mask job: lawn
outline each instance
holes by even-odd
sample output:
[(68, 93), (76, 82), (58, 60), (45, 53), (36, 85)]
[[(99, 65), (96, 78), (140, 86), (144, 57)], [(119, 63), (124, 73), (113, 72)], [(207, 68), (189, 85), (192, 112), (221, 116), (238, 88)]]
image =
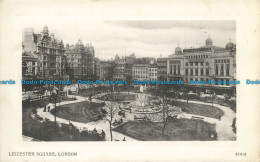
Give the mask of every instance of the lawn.
[[(83, 101), (83, 102), (74, 103), (72, 104), (68, 104), (57, 107), (57, 116), (61, 118), (78, 122), (86, 123), (99, 120), (103, 118), (103, 113), (101, 113), (100, 109), (102, 106), (102, 104), (95, 103), (91, 102), (91, 103), (87, 101)], [(55, 114), (55, 109), (52, 109), (50, 113)]]
[(96, 133), (91, 130), (80, 132), (79, 131), (76, 127), (72, 126), (71, 125), (69, 130), (69, 126), (65, 124), (61, 124), (61, 126), (56, 128), (54, 122), (46, 121), (42, 123), (34, 119), (30, 116), (30, 113), (35, 112), (37, 107), (42, 107), (49, 102), (47, 101), (49, 100), (43, 100), (41, 101), (37, 101), (31, 102), (25, 101), (23, 102), (22, 117), (22, 134), (26, 136), (28, 136), (41, 141), (101, 141), (105, 140), (99, 135), (101, 134)]
[(198, 115), (207, 117), (216, 118), (218, 118), (221, 114), (221, 116), (224, 115), (224, 112), (220, 109), (214, 106), (213, 107), (208, 105), (199, 104), (195, 103), (188, 103), (188, 108), (186, 102), (176, 101), (172, 101), (168, 104), (178, 107), (179, 107), (183, 110), (182, 111), (186, 112), (190, 114)]
[(209, 141), (213, 139), (210, 138), (211, 134), (214, 134), (216, 138), (215, 125), (198, 120), (180, 119), (176, 120), (178, 121), (172, 122), (168, 122), (166, 126), (165, 136), (163, 138), (162, 133), (162, 125), (164, 125), (160, 122), (156, 123), (141, 121), (130, 121), (123, 124), (113, 129), (116, 131), (136, 139), (144, 141), (194, 141), (198, 140), (205, 141)]

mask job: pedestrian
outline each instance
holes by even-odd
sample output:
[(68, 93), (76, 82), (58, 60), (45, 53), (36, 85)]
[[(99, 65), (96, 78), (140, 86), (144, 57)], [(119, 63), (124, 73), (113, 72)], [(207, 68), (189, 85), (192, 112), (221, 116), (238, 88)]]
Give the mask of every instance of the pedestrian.
[(46, 112), (46, 106), (45, 104), (43, 112)]
[(101, 135), (104, 139), (105, 138), (105, 134), (104, 130), (102, 130)]
[(48, 112), (50, 112), (50, 106), (48, 106)]
[(221, 115), (219, 115), (219, 120), (221, 120)]
[(125, 137), (124, 136), (123, 141), (126, 141)]

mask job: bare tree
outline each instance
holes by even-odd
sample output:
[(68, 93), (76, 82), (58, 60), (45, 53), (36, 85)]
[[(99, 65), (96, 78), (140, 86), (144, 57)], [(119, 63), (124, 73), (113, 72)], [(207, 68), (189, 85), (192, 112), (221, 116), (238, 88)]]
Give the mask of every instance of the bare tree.
[[(162, 131), (162, 136), (164, 139), (166, 130), (167, 122), (169, 121), (168, 118), (169, 117), (171, 113), (175, 112), (175, 110), (170, 108), (168, 104), (169, 100), (169, 86), (167, 85), (158, 85), (157, 91), (158, 95), (158, 96), (155, 97), (158, 99), (151, 98), (153, 99), (149, 99), (150, 96), (145, 94), (141, 95), (141, 93), (137, 99), (137, 101), (141, 104), (141, 108), (143, 111), (142, 116), (147, 120), (143, 120), (151, 124), (155, 124), (155, 122), (162, 122), (162, 127), (156, 127)], [(146, 112), (147, 107), (151, 108), (151, 112), (147, 113)]]
[(107, 101), (105, 101), (105, 109), (106, 113), (105, 118), (109, 123), (110, 133), (110, 138), (112, 142), (113, 140), (112, 127), (113, 121), (118, 110), (117, 95), (118, 97), (117, 93), (113, 93), (113, 90), (111, 86), (110, 92), (110, 96), (108, 96), (109, 100)]

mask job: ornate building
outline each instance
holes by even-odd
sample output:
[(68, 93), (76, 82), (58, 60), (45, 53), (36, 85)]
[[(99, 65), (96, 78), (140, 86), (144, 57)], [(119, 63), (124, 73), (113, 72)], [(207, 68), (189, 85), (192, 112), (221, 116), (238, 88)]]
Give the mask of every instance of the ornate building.
[[(217, 81), (231, 81), (236, 80), (236, 48), (235, 44), (231, 42), (227, 43), (226, 47), (224, 48), (213, 45), (213, 42), (211, 38), (208, 38), (205, 43), (205, 46), (198, 48), (185, 49), (183, 50), (178, 46), (175, 50), (175, 54), (171, 55), (167, 60), (167, 73), (168, 79), (173, 80), (181, 80), (188, 84), (192, 80), (198, 81), (202, 80), (206, 81), (210, 80)], [(226, 89), (232, 89), (233, 85), (214, 85), (210, 87)], [(201, 85), (201, 87), (206, 87), (211, 85)]]
[(38, 59), (37, 55), (35, 54), (33, 54), (29, 52), (23, 52), (22, 57), (22, 72), (23, 76), (33, 76), (37, 75), (38, 67), (37, 63)]
[(66, 48), (66, 53), (68, 66), (68, 70), (67, 70), (70, 80), (74, 80), (83, 79), (85, 80), (90, 79), (94, 79), (94, 67), (95, 59), (94, 61), (95, 55), (94, 47), (90, 44), (86, 44), (88, 45), (84, 46), (81, 40), (78, 40), (78, 41), (75, 46), (67, 44), (65, 50)]
[(51, 78), (55, 78), (64, 76), (65, 75), (66, 67), (66, 61), (64, 45), (62, 40), (59, 40), (54, 37), (54, 34), (49, 34), (49, 31), (47, 26), (46, 25), (43, 29), (42, 33), (38, 34), (35, 34), (33, 29), (29, 28), (25, 29), (24, 33), (23, 50), (26, 52), (37, 55), (38, 59), (37, 64), (38, 66), (37, 71), (37, 75), (41, 77)]
[(125, 70), (126, 66), (126, 61), (125, 57), (121, 57), (121, 59), (117, 54), (115, 57), (115, 67), (113, 76), (114, 80), (125, 80), (126, 78)]

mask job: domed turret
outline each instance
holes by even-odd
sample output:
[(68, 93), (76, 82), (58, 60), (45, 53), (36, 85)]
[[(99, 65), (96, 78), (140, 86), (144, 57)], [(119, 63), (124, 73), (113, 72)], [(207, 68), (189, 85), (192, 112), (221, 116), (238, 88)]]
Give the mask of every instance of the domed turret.
[(226, 44), (226, 50), (232, 50), (235, 46), (235, 44), (231, 42), (231, 39), (230, 42)]
[(181, 54), (182, 53), (182, 49), (179, 47), (179, 43), (178, 45), (175, 49), (175, 54)]
[(44, 26), (43, 30), (43, 34), (46, 35), (50, 34), (49, 33), (48, 28), (47, 26)]
[(213, 43), (211, 38), (209, 37), (206, 41), (206, 46), (211, 46)]
[(83, 44), (81, 40), (79, 39), (77, 43), (76, 42), (76, 46), (83, 46)]

